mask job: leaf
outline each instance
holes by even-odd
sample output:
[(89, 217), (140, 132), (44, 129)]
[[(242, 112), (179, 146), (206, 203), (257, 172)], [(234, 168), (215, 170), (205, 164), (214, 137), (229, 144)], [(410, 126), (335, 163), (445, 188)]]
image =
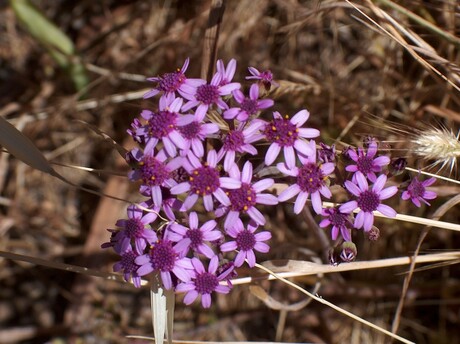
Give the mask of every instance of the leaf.
[(0, 115), (0, 145), (7, 149), (10, 154), (11, 154), (28, 165), (36, 169), (54, 176), (58, 175), (51, 166), (45, 157), (32, 142), (30, 139), (23, 134), (15, 127)]
[(10, 0), (10, 3), (17, 17), (30, 34), (32, 36), (45, 47), (61, 68), (66, 69), (74, 84), (77, 90), (80, 90), (88, 84), (88, 80), (84, 66), (79, 59), (75, 58), (75, 48), (73, 43), (69, 37), (58, 27), (41, 13), (29, 0)]

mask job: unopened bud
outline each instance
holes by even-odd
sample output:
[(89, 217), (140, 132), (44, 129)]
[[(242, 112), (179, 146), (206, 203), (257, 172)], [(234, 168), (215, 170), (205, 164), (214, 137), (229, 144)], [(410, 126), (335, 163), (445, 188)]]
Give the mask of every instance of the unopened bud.
[(377, 227), (373, 226), (372, 227), (367, 233), (366, 231), (366, 233), (368, 240), (372, 241), (376, 241), (378, 240), (380, 235), (380, 231)]
[(351, 241), (347, 241), (342, 244), (342, 250), (340, 254), (340, 258), (342, 262), (351, 262), (355, 260), (356, 259), (357, 251), (356, 245), (352, 242)]
[(397, 159), (393, 159), (390, 164), (390, 173), (393, 175), (398, 175), (402, 173), (405, 169), (407, 165), (407, 159), (403, 158), (395, 158)]

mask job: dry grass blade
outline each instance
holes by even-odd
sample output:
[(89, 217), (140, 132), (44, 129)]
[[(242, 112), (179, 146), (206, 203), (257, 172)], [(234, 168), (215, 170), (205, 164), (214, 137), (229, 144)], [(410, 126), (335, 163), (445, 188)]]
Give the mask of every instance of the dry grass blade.
[(302, 288), (296, 284), (284, 278), (262, 265), (256, 264), (257, 267), (268, 273), (272, 275), (277, 279), (292, 287), (309, 296), (313, 299), (332, 308), (337, 311), (367, 326), (387, 335), (404, 343), (415, 343), (408, 340), (372, 323), (361, 318), (350, 312), (343, 309), (339, 307), (334, 304), (327, 301), (320, 296), (314, 295)]

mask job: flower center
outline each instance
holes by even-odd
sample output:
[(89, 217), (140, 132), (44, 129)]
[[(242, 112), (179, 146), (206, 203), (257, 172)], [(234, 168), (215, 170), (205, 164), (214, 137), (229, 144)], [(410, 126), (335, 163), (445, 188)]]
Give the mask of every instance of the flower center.
[(142, 237), (142, 232), (144, 229), (144, 225), (140, 220), (136, 219), (129, 219), (127, 222), (125, 227), (127, 232), (128, 236), (132, 238), (138, 238)]
[(208, 272), (204, 272), (196, 277), (195, 282), (195, 288), (198, 293), (203, 294), (209, 294), (214, 291), (219, 284), (218, 278), (215, 275)]
[(206, 165), (193, 171), (192, 175), (188, 178), (191, 186), (191, 191), (197, 194), (202, 196), (214, 193), (220, 185), (219, 177), (219, 173), (217, 169)]
[(197, 228), (196, 229), (192, 229), (188, 230), (185, 236), (185, 237), (190, 239), (191, 241), (190, 247), (195, 250), (197, 249), (197, 247), (203, 243), (203, 235), (201, 231)]
[(203, 84), (205, 85), (202, 85), (197, 88), (196, 97), (197, 100), (207, 105), (211, 104), (216, 103), (219, 97), (219, 91), (217, 86), (207, 84)]
[(150, 252), (152, 265), (156, 269), (164, 272), (171, 271), (174, 267), (175, 262), (177, 257), (177, 255), (172, 246), (172, 243), (168, 241), (160, 241), (152, 247)]
[(229, 131), (224, 141), (224, 142), (223, 146), (226, 151), (238, 151), (244, 144), (244, 136), (242, 132), (243, 131), (239, 131), (233, 130), (235, 131)]
[(139, 163), (139, 167), (142, 178), (144, 184), (151, 186), (155, 186), (162, 185), (166, 179), (170, 178), (170, 173), (164, 164), (153, 157), (148, 156), (144, 156), (143, 160)]
[(178, 71), (170, 73), (168, 73), (164, 74), (160, 79), (158, 87), (161, 91), (168, 92), (174, 92), (179, 89), (180, 86), (186, 81), (186, 77), (185, 76), (182, 72)]
[(366, 175), (367, 174), (371, 172), (372, 172), (373, 164), (373, 159), (366, 156), (362, 156), (358, 158), (357, 163), (357, 167), (359, 171)]
[(423, 197), (423, 196), (425, 192), (425, 188), (420, 181), (416, 180), (413, 180), (409, 186), (408, 189), (408, 191), (412, 198), (418, 198)]
[(255, 245), (256, 241), (254, 234), (247, 230), (242, 230), (244, 231), (239, 232), (235, 240), (239, 249), (244, 251), (248, 251), (253, 249)]
[(256, 204), (256, 194), (251, 185), (246, 183), (242, 183), (240, 189), (230, 190), (228, 191), (228, 195), (231, 203), (230, 207), (232, 211), (245, 212), (249, 209)]
[(338, 212), (334, 212), (336, 213), (332, 213), (329, 217), (329, 221), (330, 220), (332, 225), (335, 226), (340, 227), (345, 226), (345, 225), (347, 222), (347, 215)]
[(365, 212), (370, 212), (375, 211), (380, 204), (380, 200), (378, 194), (371, 190), (366, 190), (360, 194), (358, 200), (357, 198), (357, 203), (360, 209)]
[(306, 192), (311, 193), (318, 191), (324, 184), (324, 176), (321, 170), (316, 164), (312, 163), (307, 163), (299, 168), (297, 179), (297, 183), (302, 191)]
[(160, 139), (168, 135), (176, 126), (177, 113), (166, 111), (161, 111), (158, 113), (154, 113), (148, 121), (149, 131), (150, 135), (155, 138)]
[(248, 115), (252, 115), (256, 113), (258, 109), (257, 102), (256, 100), (253, 100), (249, 98), (245, 98), (242, 104), (241, 105), (241, 110), (245, 111)]
[(292, 123), (290, 121), (287, 116), (284, 118), (276, 118), (271, 121), (265, 128), (264, 132), (269, 142), (277, 142), (281, 147), (288, 146), (293, 146), (295, 141), (298, 137), (298, 128)]
[(134, 260), (138, 257), (136, 255), (133, 251), (129, 251), (125, 253), (124, 253), (121, 258), (121, 264), (125, 273), (130, 273), (136, 271), (139, 267), (139, 266), (135, 264)]
[(188, 140), (191, 140), (195, 138), (198, 138), (201, 128), (201, 124), (197, 122), (194, 121), (184, 126), (178, 128), (179, 132), (183, 135), (182, 136)]

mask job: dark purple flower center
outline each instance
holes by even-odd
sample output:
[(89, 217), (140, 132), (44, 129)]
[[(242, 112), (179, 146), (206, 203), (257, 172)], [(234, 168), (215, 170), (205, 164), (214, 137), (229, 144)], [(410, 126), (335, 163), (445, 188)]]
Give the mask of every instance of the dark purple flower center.
[(245, 98), (243, 102), (240, 107), (242, 111), (245, 111), (248, 115), (252, 115), (256, 113), (258, 110), (258, 102), (249, 98)]
[(197, 228), (196, 229), (192, 229), (188, 230), (185, 236), (185, 237), (190, 239), (191, 241), (190, 247), (195, 250), (197, 249), (197, 247), (203, 243), (203, 235), (201, 231)]
[(135, 264), (134, 260), (138, 257), (137, 256), (133, 251), (130, 251), (123, 253), (121, 257), (121, 264), (125, 273), (131, 273), (135, 271), (139, 268), (139, 266)]
[(211, 85), (207, 84), (206, 84), (199, 86), (197, 89), (196, 96), (195, 96), (197, 100), (207, 105), (210, 105), (216, 103), (219, 98), (219, 91), (218, 86)]
[(264, 132), (266, 136), (268, 141), (278, 143), (281, 147), (289, 146), (293, 146), (295, 141), (298, 137), (298, 128), (289, 119), (287, 115), (285, 118), (275, 118), (265, 127)]
[(373, 159), (367, 156), (359, 156), (357, 160), (357, 167), (359, 171), (366, 175), (367, 174), (373, 172)]
[(242, 183), (240, 189), (230, 190), (228, 192), (228, 196), (231, 203), (230, 207), (232, 211), (245, 212), (252, 207), (256, 205), (256, 193), (253, 189), (251, 185), (247, 183)]
[(176, 120), (178, 116), (177, 113), (166, 111), (160, 111), (160, 112), (152, 114), (148, 121), (149, 133), (154, 138), (160, 139), (166, 136), (173, 130), (176, 128)]
[(151, 247), (150, 255), (152, 264), (154, 268), (163, 272), (171, 271), (174, 268), (175, 262), (177, 258), (177, 254), (174, 250), (170, 241), (160, 241)]
[(347, 220), (348, 215), (347, 214), (343, 214), (337, 211), (331, 214), (330, 213), (329, 219), (332, 225), (338, 227), (340, 227), (345, 226), (348, 221)]
[(412, 198), (423, 198), (423, 196), (425, 192), (425, 188), (422, 183), (417, 179), (413, 179), (407, 189)]
[(206, 165), (193, 171), (192, 175), (188, 178), (190, 183), (192, 192), (202, 196), (214, 193), (220, 186), (219, 175), (219, 171), (215, 168)]
[(138, 238), (142, 237), (142, 233), (144, 230), (144, 224), (138, 219), (132, 218), (127, 220), (125, 227), (126, 228), (127, 236), (131, 238)]
[(244, 136), (242, 131), (239, 131), (235, 130), (233, 131), (229, 131), (229, 132), (226, 137), (225, 137), (223, 146), (226, 151), (239, 151), (244, 144)]
[(166, 92), (173, 92), (177, 91), (182, 84), (186, 81), (186, 78), (184, 74), (179, 70), (179, 71), (164, 74), (160, 79), (158, 87), (159, 90)]
[(297, 183), (302, 191), (306, 192), (311, 193), (318, 191), (324, 184), (325, 177), (322, 171), (316, 164), (312, 163), (307, 163), (299, 168), (297, 179)]
[(143, 160), (139, 162), (139, 170), (141, 174), (142, 178), (144, 184), (151, 186), (155, 186), (162, 185), (166, 179), (170, 178), (170, 172), (166, 167), (164, 163), (159, 161), (153, 157), (148, 156), (144, 156)]
[(204, 273), (198, 275), (195, 280), (195, 288), (198, 293), (203, 294), (209, 294), (214, 291), (219, 284), (218, 278), (213, 274), (208, 272), (204, 272)]
[(179, 132), (183, 135), (182, 136), (188, 140), (193, 140), (191, 139), (199, 138), (199, 134), (201, 129), (201, 124), (195, 121), (192, 122), (184, 126), (178, 128)]
[(256, 243), (256, 240), (254, 234), (248, 230), (244, 230), (240, 232), (239, 232), (235, 240), (239, 249), (244, 251), (248, 251), (253, 249)]
[(375, 211), (380, 204), (380, 200), (378, 194), (371, 190), (366, 190), (360, 194), (357, 200), (357, 203), (360, 209), (365, 212), (370, 212)]

